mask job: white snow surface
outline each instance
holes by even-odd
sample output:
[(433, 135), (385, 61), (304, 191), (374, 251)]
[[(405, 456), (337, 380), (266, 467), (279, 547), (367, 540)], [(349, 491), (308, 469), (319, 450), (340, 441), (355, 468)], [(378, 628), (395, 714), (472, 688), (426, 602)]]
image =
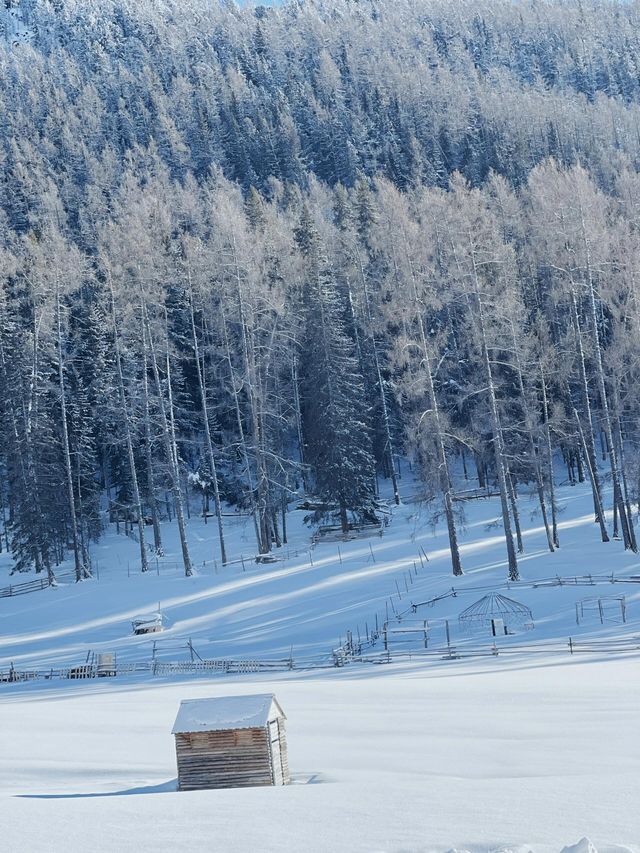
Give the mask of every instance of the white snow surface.
[[(550, 555), (533, 501), (521, 499), (525, 552), (520, 559), (522, 582), (508, 585), (497, 500), (469, 502), (461, 538), (465, 577), (452, 578), (444, 525), (430, 529), (426, 512), (414, 504), (399, 507), (383, 537), (319, 544), (311, 550), (301, 511), (289, 513), (289, 542), (274, 565), (253, 563), (251, 519), (226, 518), (228, 552), (235, 562), (223, 568), (217, 559), (216, 526), (192, 515), (188, 533), (197, 576), (182, 577), (174, 525), (162, 525), (166, 554), (145, 577), (137, 571), (137, 543), (110, 530), (93, 551), (95, 579), (0, 600), (0, 670), (70, 666), (84, 663), (89, 653), (115, 652), (119, 662), (150, 661), (155, 644), (156, 659), (191, 661), (190, 657), (309, 661), (327, 668), (204, 677), (143, 674), (86, 680), (53, 679), (0, 685), (0, 851), (14, 853), (167, 853), (175, 851), (361, 853), (640, 853), (640, 733), (640, 618), (640, 559), (617, 542), (599, 543), (589, 490), (580, 486), (559, 488), (561, 549)], [(275, 694), (286, 714), (291, 786), (177, 793), (172, 725), (182, 700)], [(533, 612), (534, 630), (493, 638), (484, 626), (470, 637), (457, 624), (460, 612), (491, 591), (524, 603)], [(421, 629), (390, 638), (390, 648), (414, 655), (399, 662), (331, 667), (331, 651), (349, 630), (363, 635), (387, 614), (398, 629)], [(137, 614), (161, 611), (168, 627), (159, 635), (133, 636), (130, 622)], [(453, 646), (472, 658), (441, 655), (447, 620)], [(29, 578), (9, 577), (10, 560), (0, 553), (0, 586)], [(606, 601), (602, 610), (588, 606), (576, 625), (576, 605), (586, 598)], [(613, 597), (625, 595), (627, 621), (623, 623)], [(553, 581), (592, 574), (597, 583)], [(612, 655), (595, 642), (628, 649)], [(425, 619), (428, 623), (428, 658), (423, 657)], [(569, 655), (569, 636), (581, 652)]]
[(171, 733), (188, 733), (237, 729), (258, 728), (266, 726), (274, 701), (273, 693), (252, 695), (229, 696), (187, 700), (182, 701)]
[[(4, 686), (0, 700), (1, 761), (0, 812), (4, 816), (0, 849), (24, 853), (173, 853), (177, 851), (352, 853), (444, 853), (452, 848), (482, 853), (505, 848), (523, 853), (555, 853), (587, 835), (599, 853), (615, 853), (623, 845), (639, 853), (640, 738), (637, 733), (640, 684), (637, 660), (572, 661), (568, 658), (516, 663), (492, 659), (429, 667), (404, 665), (279, 676), (127, 683), (117, 680)], [(176, 759), (170, 727), (181, 699), (274, 690), (287, 714), (287, 735), (292, 784), (285, 787), (176, 792)]]

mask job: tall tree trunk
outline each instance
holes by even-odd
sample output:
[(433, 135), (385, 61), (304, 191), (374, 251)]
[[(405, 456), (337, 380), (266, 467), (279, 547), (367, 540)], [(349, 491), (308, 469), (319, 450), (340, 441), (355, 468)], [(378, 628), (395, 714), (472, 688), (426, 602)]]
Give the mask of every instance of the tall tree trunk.
[(80, 546), (73, 481), (73, 471), (71, 457), (67, 418), (66, 395), (64, 377), (64, 363), (62, 339), (62, 329), (61, 304), (58, 279), (56, 274), (56, 289), (55, 293), (56, 315), (56, 324), (58, 359), (58, 376), (60, 396), (62, 437), (67, 486), (67, 492), (74, 559), (76, 583), (90, 576), (90, 572), (83, 562)]
[(195, 323), (192, 289), (190, 285), (189, 301), (193, 348), (201, 402), (206, 447), (214, 492), (215, 511), (218, 524), (218, 532), (222, 564), (226, 566), (227, 560), (224, 537), (220, 495), (215, 457), (212, 443), (203, 373), (203, 367), (200, 362), (199, 346)]
[[(522, 408), (525, 422), (525, 426), (534, 478), (548, 546), (551, 552), (555, 551), (553, 539), (549, 526), (544, 489), (544, 483), (538, 447), (533, 434), (532, 417), (527, 398), (516, 332), (514, 322), (510, 323), (513, 352), (518, 380)], [(522, 542), (521, 533), (518, 541)]]
[(433, 376), (429, 347), (417, 293), (417, 289), (414, 282), (414, 293), (416, 319), (419, 333), (422, 352), (422, 366), (427, 386), (427, 396), (431, 414), (440, 476), (440, 486), (443, 493), (445, 514), (451, 555), (453, 576), (461, 576), (463, 572), (454, 514), (453, 497), (453, 490), (444, 441), (440, 412)]
[[(368, 338), (373, 356), (377, 382), (377, 389), (379, 396), (382, 415), (382, 424), (384, 432), (385, 446), (384, 451), (387, 457), (389, 474), (391, 478), (395, 505), (401, 504), (396, 467), (394, 448), (391, 427), (380, 362), (377, 342), (373, 331), (368, 331)], [(362, 261), (361, 252), (357, 248), (358, 265), (364, 293), (366, 310), (367, 327), (371, 330), (373, 324), (373, 320), (370, 303), (367, 275)], [(349, 299), (355, 319), (355, 314), (350, 287), (349, 290)]]
[(596, 521), (600, 527), (602, 542), (609, 542), (609, 537), (604, 521), (604, 511), (601, 503), (599, 490), (597, 482), (597, 476), (593, 467), (588, 444), (577, 409), (573, 407), (573, 413), (579, 437), (582, 445), (584, 460), (588, 473), (591, 484), (596, 510)]
[(141, 334), (143, 353), (142, 380), (144, 415), (144, 431), (145, 435), (144, 446), (146, 475), (149, 503), (152, 519), (154, 542), (154, 551), (157, 556), (164, 556), (159, 518), (158, 501), (156, 495), (155, 477), (153, 467), (151, 425), (149, 392), (148, 383), (148, 357), (144, 317), (142, 317)]
[(587, 264), (587, 277), (591, 323), (591, 329), (597, 382), (599, 389), (606, 442), (608, 446), (614, 496), (614, 501), (618, 509), (623, 536), (624, 548), (638, 551), (631, 537), (631, 521), (627, 514), (620, 482), (620, 477), (607, 392), (598, 324), (598, 318), (589, 243), (587, 238), (583, 215), (581, 221)]
[(240, 405), (238, 390), (236, 383), (227, 327), (226, 318), (223, 318), (223, 329), (225, 342), (226, 358), (230, 376), (231, 389), (234, 400), (234, 405), (242, 458), (248, 483), (248, 494), (250, 506), (258, 548), (261, 548), (261, 534), (252, 475)]
[[(572, 288), (570, 303), (578, 356), (581, 390), (583, 401), (586, 430), (580, 425), (580, 432), (585, 454), (585, 461), (588, 466), (593, 495), (595, 518), (601, 529), (601, 537), (603, 542), (610, 541), (607, 532), (602, 503), (602, 492), (597, 467), (593, 423), (589, 393), (585, 357), (577, 308), (577, 302), (574, 290)], [(579, 421), (577, 411), (574, 406), (573, 411)]]
[(377, 380), (377, 387), (379, 391), (382, 413), (383, 424), (385, 439), (385, 453), (387, 454), (390, 477), (391, 477), (394, 500), (396, 505), (400, 505), (401, 500), (400, 498), (393, 443), (391, 432), (388, 408), (378, 354), (377, 345), (374, 333), (370, 336), (373, 354)]
[(514, 543), (508, 503), (509, 499), (509, 492), (507, 478), (507, 467), (505, 463), (505, 450), (493, 375), (489, 353), (482, 300), (476, 260), (475, 251), (471, 247), (474, 281), (474, 290), (476, 309), (476, 318), (480, 335), (481, 355), (486, 381), (492, 427), (494, 452), (498, 477), (503, 525), (507, 551), (509, 579), (514, 582), (520, 580), (516, 552)]
[(308, 492), (307, 473), (305, 458), (304, 439), (302, 425), (302, 418), (297, 360), (297, 356), (294, 354), (292, 360), (292, 376), (293, 398), (297, 437), (303, 487), (305, 494)]
[(258, 516), (258, 526), (259, 530), (258, 545), (260, 553), (268, 553), (271, 549), (272, 539), (270, 491), (264, 443), (264, 431), (258, 393), (258, 384), (259, 380), (254, 347), (249, 338), (250, 333), (247, 324), (242, 282), (234, 238), (233, 243), (233, 250), (240, 328), (240, 338), (245, 371), (245, 386), (248, 398), (251, 418), (251, 427), (256, 467), (256, 498), (255, 502)]
[(524, 548), (520, 519), (517, 501), (517, 495), (513, 477), (509, 469), (507, 467), (507, 482), (509, 494), (509, 498), (516, 536), (516, 540), (518, 553), (524, 553)]
[(164, 398), (155, 348), (148, 315), (146, 311), (144, 304), (143, 309), (145, 325), (151, 358), (151, 362), (158, 399), (158, 407), (160, 415), (166, 456), (170, 471), (172, 491), (179, 531), (185, 576), (193, 576), (193, 570), (188, 547), (180, 482), (178, 459), (175, 431), (169, 351), (169, 341), (167, 340), (166, 374), (169, 414), (168, 419)]
[(141, 499), (135, 462), (135, 457), (131, 432), (131, 425), (125, 391), (120, 348), (113, 287), (110, 281), (114, 349), (118, 387), (122, 418), (124, 428), (128, 459), (134, 503), (137, 514), (138, 532), (140, 549), (141, 569), (145, 573), (149, 568), (145, 534), (144, 513)]
[(550, 420), (550, 415), (548, 402), (546, 377), (541, 363), (540, 369), (544, 425), (544, 432), (546, 448), (547, 466), (547, 474), (549, 486), (549, 492), (552, 522), (552, 542), (555, 548), (559, 548), (559, 542), (557, 518), (557, 508), (555, 498), (555, 491), (553, 461), (553, 452), (551, 439)]
[(622, 481), (623, 498), (628, 520), (631, 548), (635, 553), (638, 549), (637, 541), (633, 522), (633, 518), (627, 478), (625, 459), (624, 438), (622, 430), (622, 416), (619, 396), (617, 385), (614, 385), (614, 401), (616, 414), (615, 421), (615, 437), (617, 441), (618, 457), (620, 461), (620, 469)]

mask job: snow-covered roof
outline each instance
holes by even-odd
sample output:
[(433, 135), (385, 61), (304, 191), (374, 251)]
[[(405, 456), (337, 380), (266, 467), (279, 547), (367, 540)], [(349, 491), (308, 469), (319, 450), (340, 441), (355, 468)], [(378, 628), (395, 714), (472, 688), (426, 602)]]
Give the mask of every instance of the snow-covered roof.
[(157, 624), (163, 622), (163, 614), (159, 612), (155, 612), (157, 613), (144, 614), (137, 616), (132, 621), (132, 625)]
[(256, 695), (230, 696), (214, 698), (187, 700), (182, 701), (172, 730), (172, 734), (211, 731), (217, 731), (263, 727), (267, 725), (268, 720), (277, 716), (286, 717), (273, 694), (258, 694)]

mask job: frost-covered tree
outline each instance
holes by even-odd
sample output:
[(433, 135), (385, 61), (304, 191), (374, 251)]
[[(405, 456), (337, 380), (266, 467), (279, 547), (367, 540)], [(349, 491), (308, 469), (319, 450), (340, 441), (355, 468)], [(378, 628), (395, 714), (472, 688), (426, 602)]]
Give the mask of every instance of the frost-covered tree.
[(301, 374), (303, 425), (305, 440), (305, 458), (312, 467), (316, 491), (324, 501), (337, 507), (342, 529), (346, 533), (349, 528), (349, 511), (362, 518), (375, 520), (374, 499), (375, 464), (371, 450), (367, 403), (354, 345), (347, 332), (347, 307), (345, 297), (338, 288), (308, 207), (304, 206), (295, 236), (302, 254), (302, 303), (305, 319), (304, 335), (301, 346), (303, 370)]

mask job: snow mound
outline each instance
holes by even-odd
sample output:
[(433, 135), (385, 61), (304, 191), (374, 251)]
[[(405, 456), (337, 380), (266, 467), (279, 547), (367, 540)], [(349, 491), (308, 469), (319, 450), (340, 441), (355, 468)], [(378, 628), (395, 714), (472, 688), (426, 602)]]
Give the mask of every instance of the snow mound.
[(587, 837), (582, 837), (576, 844), (562, 848), (561, 853), (598, 853), (597, 849)]
[(500, 847), (490, 852), (492, 853), (534, 853), (534, 852), (529, 845), (512, 845)]

